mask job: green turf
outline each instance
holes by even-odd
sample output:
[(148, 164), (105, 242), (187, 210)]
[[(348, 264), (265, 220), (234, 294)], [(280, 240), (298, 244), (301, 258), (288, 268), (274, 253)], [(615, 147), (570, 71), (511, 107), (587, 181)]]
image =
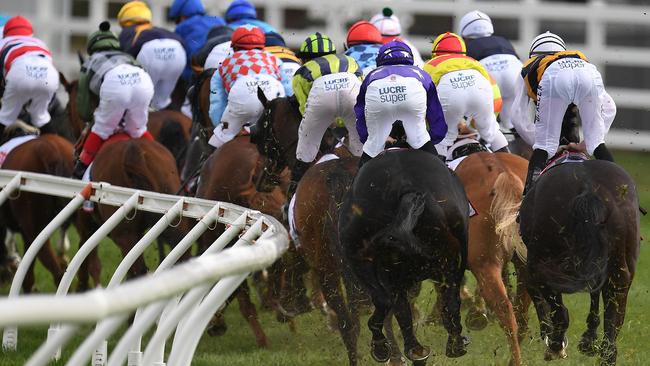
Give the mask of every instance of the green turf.
[[(329, 330), (322, 315), (316, 311), (297, 318), (297, 333), (291, 333), (287, 325), (276, 322), (271, 313), (261, 312), (261, 322), (271, 343), (269, 350), (258, 350), (248, 325), (240, 315), (235, 302), (228, 310), (226, 315), (229, 328), (226, 336), (214, 338), (203, 336), (192, 365), (347, 365), (346, 352), (338, 333)], [(618, 360), (620, 365), (642, 365), (650, 363), (650, 325), (650, 269), (646, 264), (650, 262), (650, 253), (644, 240), (641, 245), (641, 255), (639, 259), (636, 276), (628, 300), (626, 320), (618, 340)], [(457, 359), (449, 359), (444, 356), (446, 335), (442, 327), (419, 325), (417, 329), (418, 337), (423, 344), (429, 345), (438, 356), (431, 358), (428, 364), (445, 365), (506, 365), (509, 357), (509, 352), (504, 335), (496, 323), (492, 323), (482, 332), (465, 332), (472, 340), (467, 356)], [(553, 362), (564, 365), (593, 365), (597, 360), (580, 355), (576, 348), (580, 335), (584, 329), (589, 302), (587, 294), (565, 296), (565, 301), (569, 309), (571, 322), (568, 334), (569, 344), (569, 356), (567, 360)], [(636, 182), (643, 207), (650, 208), (650, 175), (647, 170), (650, 165), (650, 154), (627, 152), (616, 152), (615, 157), (630, 173)], [(45, 339), (46, 327), (19, 328), (19, 349), (17, 353), (7, 353), (0, 355), (0, 365), (22, 365), (30, 355)], [(534, 338), (522, 343), (522, 354), (525, 365), (548, 365), (543, 359), (544, 346)], [(106, 269), (102, 272), (104, 284), (108, 282), (108, 267), (114, 268), (120, 255), (114, 245), (108, 241), (101, 244), (100, 250)], [(369, 333), (365, 325), (367, 315), (362, 318), (361, 336), (359, 341), (360, 365), (377, 365), (369, 356)], [(54, 292), (52, 280), (39, 263), (36, 268), (38, 287), (43, 292)], [(434, 301), (429, 286), (425, 285), (418, 299), (418, 306), (422, 312), (429, 312)], [(642, 217), (642, 235), (646, 238), (650, 237), (650, 218)], [(530, 317), (532, 335), (537, 334), (538, 326), (531, 307)], [(149, 264), (156, 261), (155, 253), (149, 252), (147, 257)], [(77, 345), (88, 332), (82, 332), (73, 342)], [(0, 287), (0, 294), (7, 294), (8, 286)], [(64, 357), (69, 356), (71, 347), (64, 349)], [(116, 343), (112, 338), (108, 349)]]

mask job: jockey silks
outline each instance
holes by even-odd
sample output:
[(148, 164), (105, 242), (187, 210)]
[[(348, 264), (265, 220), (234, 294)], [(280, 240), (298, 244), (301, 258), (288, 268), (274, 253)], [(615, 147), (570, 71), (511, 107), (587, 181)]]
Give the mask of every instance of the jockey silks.
[(502, 37), (493, 35), (491, 36), (465, 40), (466, 44), (466, 55), (479, 61), (487, 57), (498, 54), (507, 54), (512, 55), (518, 58), (517, 54), (512, 45), (508, 40)]
[(352, 46), (345, 51), (345, 55), (349, 56), (355, 59), (363, 71), (363, 75), (367, 76), (369, 72), (373, 70), (377, 67), (376, 60), (381, 44), (358, 44), (353, 46)]
[[(540, 81), (546, 69), (553, 63), (566, 58), (579, 59), (587, 61), (586, 55), (579, 51), (561, 51), (548, 55), (544, 55), (533, 57), (526, 61), (523, 66), (521, 73), (521, 75), (524, 79), (529, 97), (535, 99), (537, 94), (537, 89)], [(566, 59), (564, 67), (570, 68), (573, 66), (570, 59), (567, 64)]]

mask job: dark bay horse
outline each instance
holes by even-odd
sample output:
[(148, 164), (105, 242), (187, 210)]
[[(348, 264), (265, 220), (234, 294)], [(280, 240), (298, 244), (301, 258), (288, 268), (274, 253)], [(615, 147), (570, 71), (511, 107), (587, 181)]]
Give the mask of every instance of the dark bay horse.
[(447, 357), (459, 357), (466, 353), (467, 338), (461, 335), (462, 329), (460, 318), (460, 287), (467, 259), (468, 221), (468, 202), (461, 182), (450, 172), (442, 161), (430, 153), (410, 149), (384, 153), (369, 161), (359, 170), (341, 208), (339, 222), (339, 234), (346, 264), (370, 294), (375, 309), (367, 323), (372, 334), (371, 355), (378, 362), (387, 362), (391, 353), (391, 346), (383, 332), (384, 319), (393, 310), (402, 332), (406, 357), (420, 365), (424, 364), (431, 353), (428, 347), (421, 345), (415, 336), (412, 313), (408, 292), (426, 278), (438, 283), (442, 291), (443, 305), (442, 313), (443, 323), (449, 335), (446, 350)]
[[(71, 142), (64, 138), (53, 134), (46, 134), (32, 140), (28, 141), (12, 150), (7, 156), (2, 166), (3, 169), (18, 170), (67, 177), (72, 173), (73, 159), (73, 147)], [(22, 235), (26, 252), (26, 250), (37, 236), (66, 204), (67, 200), (51, 196), (27, 192), (20, 192), (15, 199), (11, 199), (3, 205), (0, 214), (3, 224), (13, 231)], [(52, 275), (55, 283), (58, 284), (63, 276), (65, 264), (54, 251), (48, 239), (38, 254), (39, 259)], [(23, 291), (30, 293), (34, 285), (33, 263), (29, 269), (23, 283)]]
[[(600, 365), (614, 365), (617, 357), (616, 339), (624, 321), (627, 296), (635, 271), (640, 248), (640, 232), (639, 203), (634, 181), (622, 168), (613, 163), (600, 160), (591, 160), (580, 163), (567, 163), (556, 166), (541, 175), (521, 204), (520, 223), (522, 238), (528, 249), (528, 289), (535, 305), (540, 323), (541, 336), (547, 343), (546, 360), (566, 357), (566, 341), (565, 334), (569, 324), (568, 312), (562, 301), (562, 294), (586, 291), (591, 294), (591, 304), (586, 329), (578, 345), (579, 350), (588, 355), (600, 355)], [(604, 305), (604, 339), (597, 345), (597, 329), (600, 322), (599, 301), (601, 295)]]

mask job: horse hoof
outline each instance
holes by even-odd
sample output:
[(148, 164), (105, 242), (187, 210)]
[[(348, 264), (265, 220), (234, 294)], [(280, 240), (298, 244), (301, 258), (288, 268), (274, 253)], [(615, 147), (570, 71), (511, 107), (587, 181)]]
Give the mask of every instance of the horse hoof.
[(386, 366), (406, 366), (407, 364), (407, 359), (400, 355), (399, 356), (395, 356), (391, 357), (389, 361), (386, 364)]
[(601, 343), (599, 351), (601, 360), (600, 358), (599, 366), (613, 366), (616, 364), (617, 354), (617, 350), (616, 345), (612, 343), (605, 339)]
[(450, 335), (447, 342), (446, 351), (446, 356), (450, 358), (454, 358), (464, 356), (467, 352), (467, 346), (470, 342), (468, 337), (464, 336), (451, 337)]
[(593, 357), (597, 355), (598, 354), (598, 350), (595, 344), (595, 339), (591, 337), (583, 335), (578, 345), (578, 348), (579, 352), (586, 356)]
[(391, 353), (391, 347), (389, 341), (385, 339), (383, 340), (375, 341), (371, 341), (371, 355), (374, 360), (380, 363), (384, 363), (389, 361)]
[(431, 354), (431, 352), (429, 348), (425, 346), (418, 345), (418, 346), (412, 348), (406, 352), (406, 357), (413, 362), (425, 360), (429, 358)]
[(488, 324), (488, 318), (486, 314), (475, 308), (471, 308), (468, 312), (465, 320), (465, 324), (467, 328), (474, 331), (478, 331), (482, 330), (486, 328)]
[(206, 330), (209, 336), (214, 337), (221, 336), (225, 334), (228, 328), (223, 317), (221, 316), (214, 316), (211, 320)]
[(548, 361), (567, 358), (566, 350), (568, 345), (568, 340), (565, 335), (563, 342), (561, 344), (561, 349), (557, 350), (553, 350), (551, 346), (552, 345), (549, 337), (545, 337), (545, 343), (547, 346), (544, 357), (544, 361)]

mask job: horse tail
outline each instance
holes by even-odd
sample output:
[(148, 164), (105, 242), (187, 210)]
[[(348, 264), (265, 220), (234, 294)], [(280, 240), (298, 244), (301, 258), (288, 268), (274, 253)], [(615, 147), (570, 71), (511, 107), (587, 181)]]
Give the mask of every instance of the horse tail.
[(569, 239), (569, 246), (567, 250), (568, 258), (564, 261), (549, 260), (546, 265), (538, 266), (541, 278), (546, 278), (550, 286), (565, 293), (571, 293), (586, 289), (595, 289), (601, 286), (606, 278), (607, 260), (609, 246), (604, 231), (604, 223), (608, 215), (607, 207), (597, 195), (590, 191), (585, 191), (573, 199), (570, 208), (570, 215), (569, 228), (573, 229), (573, 240)]
[(497, 177), (492, 188), (494, 195), (490, 208), (490, 215), (494, 221), (495, 229), (499, 243), (504, 246), (508, 253), (515, 252), (520, 259), (525, 263), (527, 255), (527, 249), (523, 242), (519, 232), (519, 226), (516, 221), (518, 213), (522, 200), (523, 183), (519, 177), (509, 171), (502, 171)]
[[(396, 215), (392, 222), (375, 242), (376, 249), (381, 253), (399, 252), (408, 257), (428, 258), (430, 255), (424, 252), (422, 247), (413, 232), (413, 230), (424, 211), (427, 204), (427, 197), (425, 193), (421, 192), (410, 192), (401, 196)], [(397, 238), (400, 240), (394, 240), (391, 238)]]

